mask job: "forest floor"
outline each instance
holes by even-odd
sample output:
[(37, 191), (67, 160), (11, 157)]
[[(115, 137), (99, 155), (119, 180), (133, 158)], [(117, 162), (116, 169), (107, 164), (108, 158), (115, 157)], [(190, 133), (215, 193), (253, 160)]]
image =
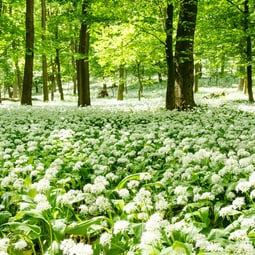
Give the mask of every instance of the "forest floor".
[(137, 91), (130, 89), (124, 101), (116, 101), (114, 94), (106, 98), (96, 98), (97, 91), (92, 92), (92, 107), (77, 108), (76, 97), (69, 95), (63, 103), (57, 98), (54, 102), (43, 103), (39, 96), (33, 102), (33, 106), (22, 106), (17, 102), (4, 101), (0, 109), (0, 255), (62, 255), (149, 255), (255, 255), (255, 105), (248, 103), (247, 97), (235, 88), (201, 87), (195, 97), (198, 107), (191, 111), (164, 111), (164, 87), (151, 86), (145, 88), (141, 102), (136, 98)]

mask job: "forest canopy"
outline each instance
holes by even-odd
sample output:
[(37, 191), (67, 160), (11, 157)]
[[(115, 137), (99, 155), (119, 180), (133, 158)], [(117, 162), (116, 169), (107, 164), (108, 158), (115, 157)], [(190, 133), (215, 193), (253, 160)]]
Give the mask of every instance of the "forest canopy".
[[(253, 2), (249, 0), (237, 1), (180, 0), (130, 1), (97, 1), (93, 0), (73, 1), (42, 0), (38, 1), (31, 0), (24, 2), (17, 2), (10, 0), (0, 0), (0, 9), (1, 36), (0, 43), (0, 69), (2, 74), (0, 79), (2, 98), (12, 98), (20, 100), (22, 104), (32, 104), (32, 95), (42, 93), (44, 101), (54, 100), (55, 91), (59, 93), (61, 100), (64, 100), (64, 93), (78, 94), (78, 106), (90, 105), (90, 85), (92, 80), (110, 87), (118, 87), (116, 96), (119, 101), (124, 99), (125, 87), (137, 84), (138, 98), (142, 99), (143, 87), (150, 83), (166, 81), (166, 109), (194, 107), (195, 103), (193, 92), (198, 90), (198, 79), (203, 78), (202, 85), (230, 86), (239, 82), (239, 88), (247, 90), (249, 102), (253, 102), (252, 86), (253, 52), (252, 40), (254, 35), (252, 28), (254, 21), (254, 9)], [(68, 83), (69, 92), (64, 91)]]

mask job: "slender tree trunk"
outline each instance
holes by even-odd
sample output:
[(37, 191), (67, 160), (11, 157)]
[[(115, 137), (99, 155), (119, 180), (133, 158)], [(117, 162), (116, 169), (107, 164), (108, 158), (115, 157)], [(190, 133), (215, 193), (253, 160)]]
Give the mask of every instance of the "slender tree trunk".
[(249, 29), (250, 10), (249, 7), (249, 0), (245, 0), (244, 3), (244, 7), (245, 23), (244, 21), (246, 40), (246, 49), (247, 63), (247, 67), (246, 71), (247, 75), (247, 89), (249, 102), (254, 102), (254, 100), (252, 88), (252, 48), (251, 37)]
[(124, 88), (125, 84), (124, 79), (125, 79), (124, 74), (125, 73), (124, 70), (124, 64), (120, 64), (119, 69), (119, 82), (117, 94), (117, 100), (119, 101), (123, 101), (124, 97)]
[(60, 49), (57, 48), (56, 51), (56, 56), (55, 60), (57, 68), (56, 78), (57, 82), (58, 90), (59, 90), (60, 98), (63, 102), (64, 98), (64, 96), (62, 83), (61, 72), (60, 56)]
[(175, 83), (176, 87), (175, 92), (175, 100), (177, 108), (181, 110), (192, 109), (195, 105), (193, 88), (194, 80), (194, 61), (193, 57), (194, 37), (196, 23), (197, 9), (198, 0), (183, 0), (181, 2), (177, 32), (175, 52), (176, 60), (176, 70)]
[(84, 18), (83, 18), (80, 29), (80, 30), (79, 53), (80, 57), (77, 61), (77, 70), (78, 92), (78, 106), (84, 107), (87, 106), (91, 106), (90, 95), (89, 70), (89, 41), (90, 39), (89, 34), (88, 25), (85, 20), (86, 20), (88, 4), (88, 0), (83, 0), (82, 5), (82, 14)]
[[(77, 51), (76, 43), (77, 42), (73, 41), (71, 43), (71, 50), (73, 54), (72, 55), (72, 60), (71, 58), (73, 69), (73, 70), (77, 70), (76, 63), (75, 59), (74, 54), (77, 53), (78, 49)], [(72, 76), (73, 86), (73, 94), (76, 95), (77, 93), (77, 73), (75, 72), (74, 71)]]
[(143, 93), (143, 86), (141, 71), (141, 63), (140, 61), (136, 61), (137, 65), (137, 73), (139, 86), (138, 93), (138, 99), (140, 102), (141, 98), (141, 97)]
[(169, 110), (173, 110), (175, 107), (175, 72), (174, 68), (175, 68), (173, 52), (173, 18), (174, 12), (173, 14), (174, 9), (173, 4), (168, 3), (167, 6), (167, 15), (165, 27), (166, 27), (166, 35), (165, 50), (166, 54), (167, 70), (167, 80), (166, 101), (166, 109)]
[[(42, 69), (43, 87), (43, 101), (45, 102), (49, 101), (48, 82), (47, 62), (47, 58), (45, 52), (42, 56)], [(41, 8), (42, 16), (41, 20), (42, 32), (42, 43), (44, 46), (44, 42), (46, 41), (46, 2), (45, 0), (41, 0)]]
[(21, 98), (22, 92), (22, 76), (20, 68), (18, 63), (18, 59), (16, 62), (15, 60), (15, 67), (16, 71), (15, 69), (16, 75), (16, 81), (18, 89), (18, 94), (19, 96), (17, 97)]
[(200, 62), (196, 62), (198, 63), (195, 63), (194, 67), (195, 69), (194, 84), (194, 92), (197, 93), (198, 91), (198, 87), (199, 79), (201, 78), (202, 74), (202, 66)]
[(32, 92), (33, 74), (33, 70), (34, 48), (34, 0), (26, 0), (26, 47), (25, 62), (24, 75), (22, 91), (21, 104), (24, 105), (32, 105)]

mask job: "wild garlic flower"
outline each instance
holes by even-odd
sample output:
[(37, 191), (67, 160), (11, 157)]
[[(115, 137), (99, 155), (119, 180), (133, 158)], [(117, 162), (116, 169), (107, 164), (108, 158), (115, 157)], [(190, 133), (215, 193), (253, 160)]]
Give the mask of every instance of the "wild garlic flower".
[(51, 186), (50, 185), (50, 181), (47, 179), (44, 178), (42, 179), (37, 182), (32, 184), (31, 187), (31, 188), (35, 188), (37, 191), (37, 192), (41, 193), (45, 192), (49, 190)]
[(234, 210), (235, 209), (239, 210), (246, 204), (245, 199), (244, 197), (239, 197), (235, 198), (236, 199), (232, 202), (232, 206)]
[(98, 196), (95, 202), (95, 203), (98, 208), (100, 212), (106, 212), (111, 209), (111, 205), (108, 198), (104, 196)]
[(243, 193), (244, 193), (248, 192), (249, 188), (250, 190), (251, 184), (249, 181), (245, 181), (243, 179), (241, 182), (240, 180), (236, 187), (236, 191), (239, 192), (239, 191)]
[(4, 238), (0, 239), (0, 251), (7, 252), (7, 250), (10, 244), (10, 239), (8, 238)]
[(122, 189), (118, 191), (118, 195), (123, 199), (127, 199), (130, 195), (129, 190), (125, 188)]
[(26, 248), (27, 246), (27, 244), (25, 240), (21, 239), (19, 240), (15, 243), (14, 244), (14, 248), (18, 250), (22, 250)]
[(115, 235), (120, 233), (122, 234), (127, 231), (129, 224), (129, 222), (125, 220), (118, 220), (120, 221), (116, 221), (113, 227), (113, 232)]
[(140, 246), (142, 249), (146, 247), (148, 245), (150, 245), (155, 246), (159, 244), (161, 239), (162, 235), (160, 231), (146, 231), (142, 233)]
[(108, 233), (109, 232), (105, 232), (101, 234), (99, 242), (102, 246), (110, 247), (111, 245), (112, 234)]
[(71, 247), (69, 251), (69, 255), (93, 255), (93, 251), (92, 246), (88, 244), (79, 243)]

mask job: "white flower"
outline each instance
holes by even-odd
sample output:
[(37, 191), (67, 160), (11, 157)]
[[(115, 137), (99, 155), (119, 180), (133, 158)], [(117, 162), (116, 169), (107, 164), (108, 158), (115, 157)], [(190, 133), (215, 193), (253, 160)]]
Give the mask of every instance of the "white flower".
[(151, 232), (157, 230), (158, 230), (162, 227), (161, 226), (163, 220), (161, 215), (159, 214), (161, 213), (153, 213), (155, 214), (151, 215), (149, 219), (146, 223), (145, 228), (146, 230)]
[(239, 192), (239, 191), (243, 193), (247, 192), (250, 188), (251, 187), (251, 183), (247, 181), (241, 181), (237, 184), (236, 189), (236, 191)]
[(130, 194), (128, 189), (124, 188), (118, 191), (118, 195), (123, 199), (124, 199), (128, 198)]
[(236, 240), (234, 241), (243, 240), (249, 240), (249, 238), (248, 238), (246, 230), (240, 229), (238, 230), (237, 230), (231, 233), (229, 237), (229, 240)]
[(137, 188), (139, 185), (139, 181), (135, 180), (132, 180), (127, 183), (128, 188), (132, 190), (133, 189)]
[(135, 202), (131, 202), (127, 204), (123, 207), (123, 211), (124, 211), (128, 214), (134, 213), (138, 208), (137, 207), (136, 203)]
[(223, 250), (224, 250), (222, 246), (219, 245), (221, 244), (216, 243), (208, 242), (207, 246), (205, 248), (207, 251), (212, 252), (223, 252)]
[(128, 229), (129, 223), (128, 221), (124, 220), (120, 220), (116, 222), (115, 223), (113, 227), (113, 233), (116, 234), (123, 233)]
[(4, 251), (7, 252), (8, 246), (9, 248), (10, 240), (9, 238), (3, 238), (1, 239), (0, 240), (0, 251)]
[(93, 255), (93, 251), (92, 246), (88, 244), (79, 243), (70, 248), (69, 254), (72, 255)]
[(145, 231), (147, 232), (143, 232), (141, 239), (141, 248), (146, 247), (146, 245), (155, 245), (160, 242), (160, 240), (162, 236), (160, 232), (161, 231)]
[(69, 254), (71, 248), (75, 246), (75, 244), (74, 240), (70, 239), (65, 239), (61, 242), (60, 247), (60, 248), (63, 252), (63, 254)]
[(151, 180), (152, 177), (150, 173), (146, 172), (142, 172), (144, 173), (140, 173), (140, 181), (147, 181)]
[(32, 185), (31, 187), (36, 189), (38, 193), (44, 192), (50, 189), (50, 184), (49, 180), (48, 180), (44, 178), (42, 179), (38, 182), (33, 184)]
[(249, 182), (251, 186), (255, 186), (255, 172), (252, 172), (249, 178)]
[(100, 212), (105, 212), (111, 208), (111, 205), (108, 199), (109, 198), (107, 198), (103, 196), (98, 196), (95, 203), (97, 207), (98, 207)]
[(105, 246), (110, 247), (111, 243), (111, 241), (112, 235), (110, 234), (111, 233), (105, 232), (100, 236), (100, 240), (99, 241), (102, 246)]
[(245, 205), (245, 198), (243, 197), (237, 197), (232, 203), (233, 210), (234, 209), (239, 209), (239, 211), (242, 207), (243, 206)]
[(175, 202), (179, 205), (186, 205), (188, 201), (188, 197), (184, 195), (179, 195), (177, 198), (177, 202)]
[(177, 186), (174, 190), (174, 194), (177, 195), (187, 195), (187, 187), (181, 186)]
[(14, 248), (18, 250), (22, 250), (27, 247), (27, 244), (25, 240), (21, 239), (19, 240), (15, 243), (14, 244)]
[(36, 207), (36, 210), (39, 212), (45, 211), (51, 209), (52, 208), (49, 202), (47, 201), (43, 201), (45, 202), (39, 202)]

